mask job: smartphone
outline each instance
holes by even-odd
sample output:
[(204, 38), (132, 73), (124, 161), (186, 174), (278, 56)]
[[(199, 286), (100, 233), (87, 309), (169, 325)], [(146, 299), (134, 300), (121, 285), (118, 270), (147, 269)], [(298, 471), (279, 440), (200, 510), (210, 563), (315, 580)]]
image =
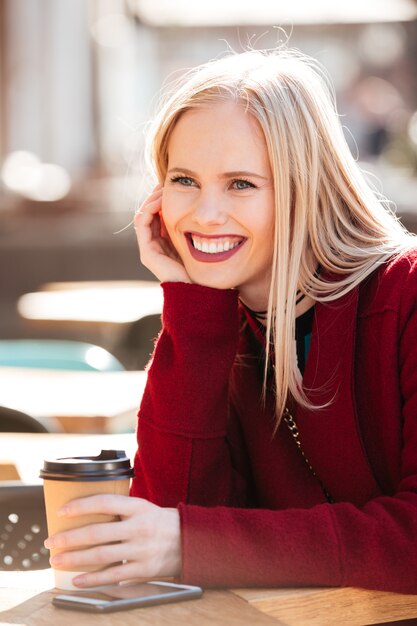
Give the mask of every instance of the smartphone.
[(203, 592), (200, 587), (157, 581), (120, 584), (100, 588), (94, 591), (78, 592), (71, 594), (64, 594), (53, 597), (52, 602), (54, 606), (66, 609), (76, 610), (99, 613), (105, 613), (162, 604), (194, 599), (201, 597)]

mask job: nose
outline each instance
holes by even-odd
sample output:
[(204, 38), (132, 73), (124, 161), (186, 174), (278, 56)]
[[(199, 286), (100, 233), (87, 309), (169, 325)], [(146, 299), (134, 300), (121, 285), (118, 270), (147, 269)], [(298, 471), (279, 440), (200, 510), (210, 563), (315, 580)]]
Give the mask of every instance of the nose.
[(219, 194), (206, 192), (206, 193), (201, 192), (196, 200), (192, 215), (192, 221), (200, 226), (221, 225), (225, 224), (228, 218), (226, 207), (224, 206), (224, 202), (219, 196)]

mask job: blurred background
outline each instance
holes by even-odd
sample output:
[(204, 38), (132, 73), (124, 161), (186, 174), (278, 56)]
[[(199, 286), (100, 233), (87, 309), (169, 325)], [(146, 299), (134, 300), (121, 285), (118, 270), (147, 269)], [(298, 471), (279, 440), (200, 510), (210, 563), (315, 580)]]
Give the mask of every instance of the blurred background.
[(131, 219), (149, 185), (143, 165), (142, 151), (146, 127), (162, 84), (185, 69), (223, 53), (229, 46), (238, 52), (249, 44), (256, 48), (269, 48), (286, 41), (325, 64), (336, 86), (339, 110), (352, 151), (363, 167), (378, 178), (377, 186), (397, 205), (398, 215), (411, 230), (417, 230), (417, 2), (413, 0), (351, 0), (342, 4), (329, 0), (235, 0), (202, 2), (179, 0), (0, 0), (0, 339), (43, 337), (86, 340), (111, 350), (129, 370), (144, 366), (128, 352), (135, 342), (134, 320), (126, 319), (116, 342), (112, 325), (52, 324), (32, 319), (18, 300), (25, 294), (43, 289), (50, 282), (153, 280), (139, 263)]

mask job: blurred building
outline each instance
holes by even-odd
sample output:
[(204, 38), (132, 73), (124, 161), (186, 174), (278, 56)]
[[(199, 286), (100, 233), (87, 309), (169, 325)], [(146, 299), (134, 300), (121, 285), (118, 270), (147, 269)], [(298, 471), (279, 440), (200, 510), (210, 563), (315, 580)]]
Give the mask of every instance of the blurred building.
[(128, 227), (134, 209), (149, 184), (143, 162), (142, 150), (147, 121), (152, 113), (161, 84), (188, 68), (224, 53), (228, 47), (239, 51), (250, 45), (256, 48), (272, 48), (289, 38), (289, 45), (317, 58), (329, 70), (336, 87), (339, 109), (351, 149), (361, 162), (384, 181), (383, 192), (397, 203), (400, 215), (411, 228), (416, 229), (415, 204), (417, 161), (417, 6), (416, 0), (352, 0), (342, 4), (327, 0), (294, 0), (290, 3), (273, 0), (212, 0), (208, 3), (177, 0), (0, 0), (0, 151), (1, 171), (0, 194), (0, 336), (22, 334), (14, 309), (17, 295), (53, 280), (132, 278), (151, 277), (139, 264), (132, 228)]

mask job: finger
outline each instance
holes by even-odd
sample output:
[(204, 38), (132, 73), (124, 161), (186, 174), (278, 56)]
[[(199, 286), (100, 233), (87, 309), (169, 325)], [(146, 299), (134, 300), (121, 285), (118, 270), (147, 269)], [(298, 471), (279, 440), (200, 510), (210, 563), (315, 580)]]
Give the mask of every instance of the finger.
[(139, 208), (139, 212), (150, 204), (161, 199), (163, 194), (163, 188), (161, 187), (149, 194), (142, 203)]
[(94, 545), (108, 543), (112, 541), (121, 541), (127, 538), (129, 531), (124, 521), (114, 521), (116, 522), (93, 524), (79, 528), (59, 533), (47, 538), (44, 544), (47, 549), (61, 549)]
[(162, 191), (164, 186), (164, 183), (157, 183), (153, 189), (151, 193), (155, 193), (159, 191)]
[(80, 587), (88, 587), (114, 584), (125, 581), (135, 579), (135, 582), (139, 582), (149, 580), (149, 576), (145, 576), (142, 572), (142, 568), (136, 563), (123, 563), (123, 564), (109, 568), (96, 572), (92, 572), (76, 576), (72, 581), (75, 586)]
[(135, 217), (141, 216), (149, 210), (154, 209), (154, 205), (160, 206), (162, 198), (163, 188), (161, 187), (153, 192), (148, 196), (146, 198), (142, 203), (135, 213), (136, 213)]
[(160, 220), (159, 216), (160, 212), (160, 201), (158, 200), (143, 209), (143, 211), (135, 216), (134, 222), (134, 226), (139, 245), (148, 243), (153, 240), (155, 228), (157, 231), (159, 237), (160, 231)]
[(136, 235), (142, 262), (143, 261), (142, 256), (152, 250), (155, 251), (155, 245), (158, 252), (161, 245), (161, 227), (159, 215), (160, 215), (159, 209), (153, 213), (143, 214), (135, 224)]
[[(75, 569), (79, 569), (86, 566), (94, 566), (115, 564), (121, 561), (127, 560), (132, 557), (132, 548), (130, 544), (116, 543), (96, 546), (83, 550), (76, 550), (64, 552), (51, 557), (50, 562), (53, 567), (62, 568), (69, 570)], [(142, 551), (139, 547), (135, 552), (135, 560), (141, 560)]]
[(147, 194), (146, 193), (145, 199), (142, 204), (146, 203), (148, 200), (149, 199), (158, 195), (163, 191), (163, 185), (162, 183), (158, 183), (152, 190), (152, 191)]
[(144, 232), (153, 222), (159, 214), (161, 205), (160, 200), (156, 200), (153, 202), (149, 203), (146, 207), (142, 207), (136, 214), (134, 218), (134, 227), (137, 233)]
[(120, 516), (122, 518), (131, 515), (136, 511), (140, 511), (145, 507), (151, 507), (156, 506), (143, 499), (134, 497), (110, 494), (100, 494), (72, 500), (64, 505), (58, 512), (58, 516), (63, 517), (72, 517), (81, 515), (98, 514), (104, 514)]

